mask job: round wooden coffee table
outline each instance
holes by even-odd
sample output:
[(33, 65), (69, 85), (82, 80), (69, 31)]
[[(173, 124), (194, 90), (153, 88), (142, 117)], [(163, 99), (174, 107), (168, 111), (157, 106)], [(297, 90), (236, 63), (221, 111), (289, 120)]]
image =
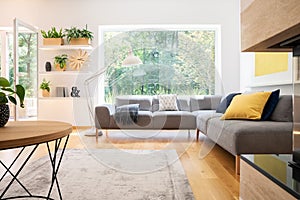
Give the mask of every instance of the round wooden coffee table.
[[(55, 181), (56, 183), (60, 199), (62, 199), (62, 197), (57, 179), (57, 175), (58, 171), (69, 137), (69, 135), (72, 131), (72, 125), (68, 123), (53, 121), (18, 121), (14, 122), (10, 122), (4, 127), (0, 128), (0, 151), (4, 150), (16, 148), (20, 148), (20, 151), (11, 164), (7, 167), (0, 158), (0, 163), (6, 170), (4, 174), (0, 178), (0, 184), (6, 175), (10, 174), (12, 177), (12, 179), (7, 185), (0, 196), (0, 199), (32, 198), (52, 199), (50, 197), (53, 187)], [(37, 148), (41, 143), (46, 143), (50, 161), (52, 168), (52, 178), (50, 188), (48, 193), (46, 196), (34, 195), (25, 187), (17, 177), (33, 154)], [(14, 181), (18, 182), (18, 184), (25, 190), (25, 195), (20, 196), (8, 197), (4, 197), (5, 194)], [(33, 146), (33, 148), (23, 163), (15, 174), (11, 172), (11, 169), (21, 155), (24, 149), (29, 146)], [(55, 145), (53, 152), (51, 152), (49, 144), (52, 140)], [(58, 154), (59, 148), (61, 144), (62, 146), (61, 153)], [(66, 141), (62, 142), (62, 138), (66, 137)]]

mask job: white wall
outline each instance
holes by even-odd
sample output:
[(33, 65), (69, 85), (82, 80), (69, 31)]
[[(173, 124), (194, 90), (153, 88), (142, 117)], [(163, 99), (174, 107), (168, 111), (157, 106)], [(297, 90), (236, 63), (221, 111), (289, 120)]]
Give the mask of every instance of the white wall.
[(24, 0), (1, 0), (0, 7), (0, 26), (12, 26), (12, 20), (16, 17), (41, 29), (47, 29), (52, 26), (66, 28), (73, 26), (83, 27), (86, 23), (95, 34), (93, 45), (98, 43), (97, 33), (99, 25), (148, 24), (221, 24), (222, 42), (221, 61), (222, 71), (220, 72), (223, 83), (224, 93), (240, 90), (240, 62), (239, 58), (240, 54), (239, 13), (239, 1), (235, 0), (187, 0), (183, 1), (165, 0), (154, 0), (150, 1), (142, 0), (53, 0), (32, 0), (28, 1)]

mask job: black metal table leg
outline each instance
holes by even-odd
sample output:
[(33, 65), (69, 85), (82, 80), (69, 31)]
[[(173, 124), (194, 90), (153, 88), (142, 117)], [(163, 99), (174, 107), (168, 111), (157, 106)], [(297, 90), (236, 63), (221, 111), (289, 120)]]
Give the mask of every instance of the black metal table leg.
[[(6, 170), (3, 176), (1, 177), (0, 182), (1, 184), (1, 182), (7, 174), (9, 174), (13, 177), (2, 193), (0, 197), (0, 199), (12, 199), (29, 198), (34, 198), (45, 199), (54, 200), (54, 199), (50, 197), (53, 187), (55, 181), (60, 199), (61, 200), (62, 200), (62, 195), (60, 190), (59, 183), (57, 177), (58, 172), (65, 150), (68, 142), (69, 136), (68, 134), (64, 143), (63, 148), (60, 155), (58, 155), (59, 149), (59, 147), (62, 141), (62, 138), (56, 139), (53, 154), (52, 156), (51, 151), (49, 146), (49, 142), (46, 143), (48, 151), (49, 157), (51, 163), (52, 173), (51, 183), (47, 196), (33, 195), (32, 195), (26, 187), (21, 182), (17, 177), (25, 166), (36, 150), (39, 145), (40, 144), (36, 144), (18, 170), (16, 174), (13, 174), (11, 171), (12, 166), (13, 166), (22, 153), (24, 151), (25, 147), (23, 147), (11, 164), (7, 167), (0, 159), (1, 166), (2, 165)], [(4, 196), (15, 180), (27, 193), (26, 195), (10, 197), (6, 197), (4, 198)]]
[[(35, 151), (37, 149), (38, 145), (38, 144), (36, 145), (35, 146), (31, 152), (23, 163), (15, 175), (13, 175), (13, 178), (2, 193), (0, 197), (1, 200), (9, 188), (12, 184), (15, 179), (17, 179), (17, 177), (24, 167)], [(1, 164), (4, 165), (2, 161), (1, 160)], [(31, 196), (30, 192), (29, 195), (30, 196)], [(26, 191), (28, 192), (27, 188)]]
[(56, 165), (57, 157), (57, 153), (59, 149), (60, 144), (62, 139), (59, 139), (55, 141), (55, 148), (53, 153), (53, 157), (51, 154), (50, 148), (49, 147), (49, 143), (47, 143), (47, 147), (50, 161), (51, 161), (52, 171), (52, 178), (51, 185), (48, 194), (47, 198), (48, 197), (50, 197), (53, 187), (55, 181), (56, 183), (58, 192), (61, 200), (62, 200), (62, 197), (60, 189), (57, 178), (57, 174), (61, 163), (62, 158), (64, 154), (65, 150), (69, 137), (69, 135), (68, 135), (65, 142), (60, 156), (58, 159), (58, 163)]

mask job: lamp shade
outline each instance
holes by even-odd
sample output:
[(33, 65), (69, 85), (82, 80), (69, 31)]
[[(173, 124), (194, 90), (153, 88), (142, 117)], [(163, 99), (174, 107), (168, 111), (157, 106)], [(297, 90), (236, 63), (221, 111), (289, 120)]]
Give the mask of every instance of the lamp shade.
[(134, 55), (132, 51), (129, 51), (128, 56), (123, 60), (122, 65), (125, 66), (129, 66), (142, 64), (142, 62), (140, 58)]

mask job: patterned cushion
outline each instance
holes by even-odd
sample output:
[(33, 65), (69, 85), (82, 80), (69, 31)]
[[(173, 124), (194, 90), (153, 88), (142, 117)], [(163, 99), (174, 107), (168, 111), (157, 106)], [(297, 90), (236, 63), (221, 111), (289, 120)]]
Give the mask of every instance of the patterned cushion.
[(177, 95), (171, 94), (167, 94), (169, 95), (160, 95), (158, 96), (159, 100), (159, 111), (164, 111), (171, 110), (176, 111), (178, 110), (177, 101)]

